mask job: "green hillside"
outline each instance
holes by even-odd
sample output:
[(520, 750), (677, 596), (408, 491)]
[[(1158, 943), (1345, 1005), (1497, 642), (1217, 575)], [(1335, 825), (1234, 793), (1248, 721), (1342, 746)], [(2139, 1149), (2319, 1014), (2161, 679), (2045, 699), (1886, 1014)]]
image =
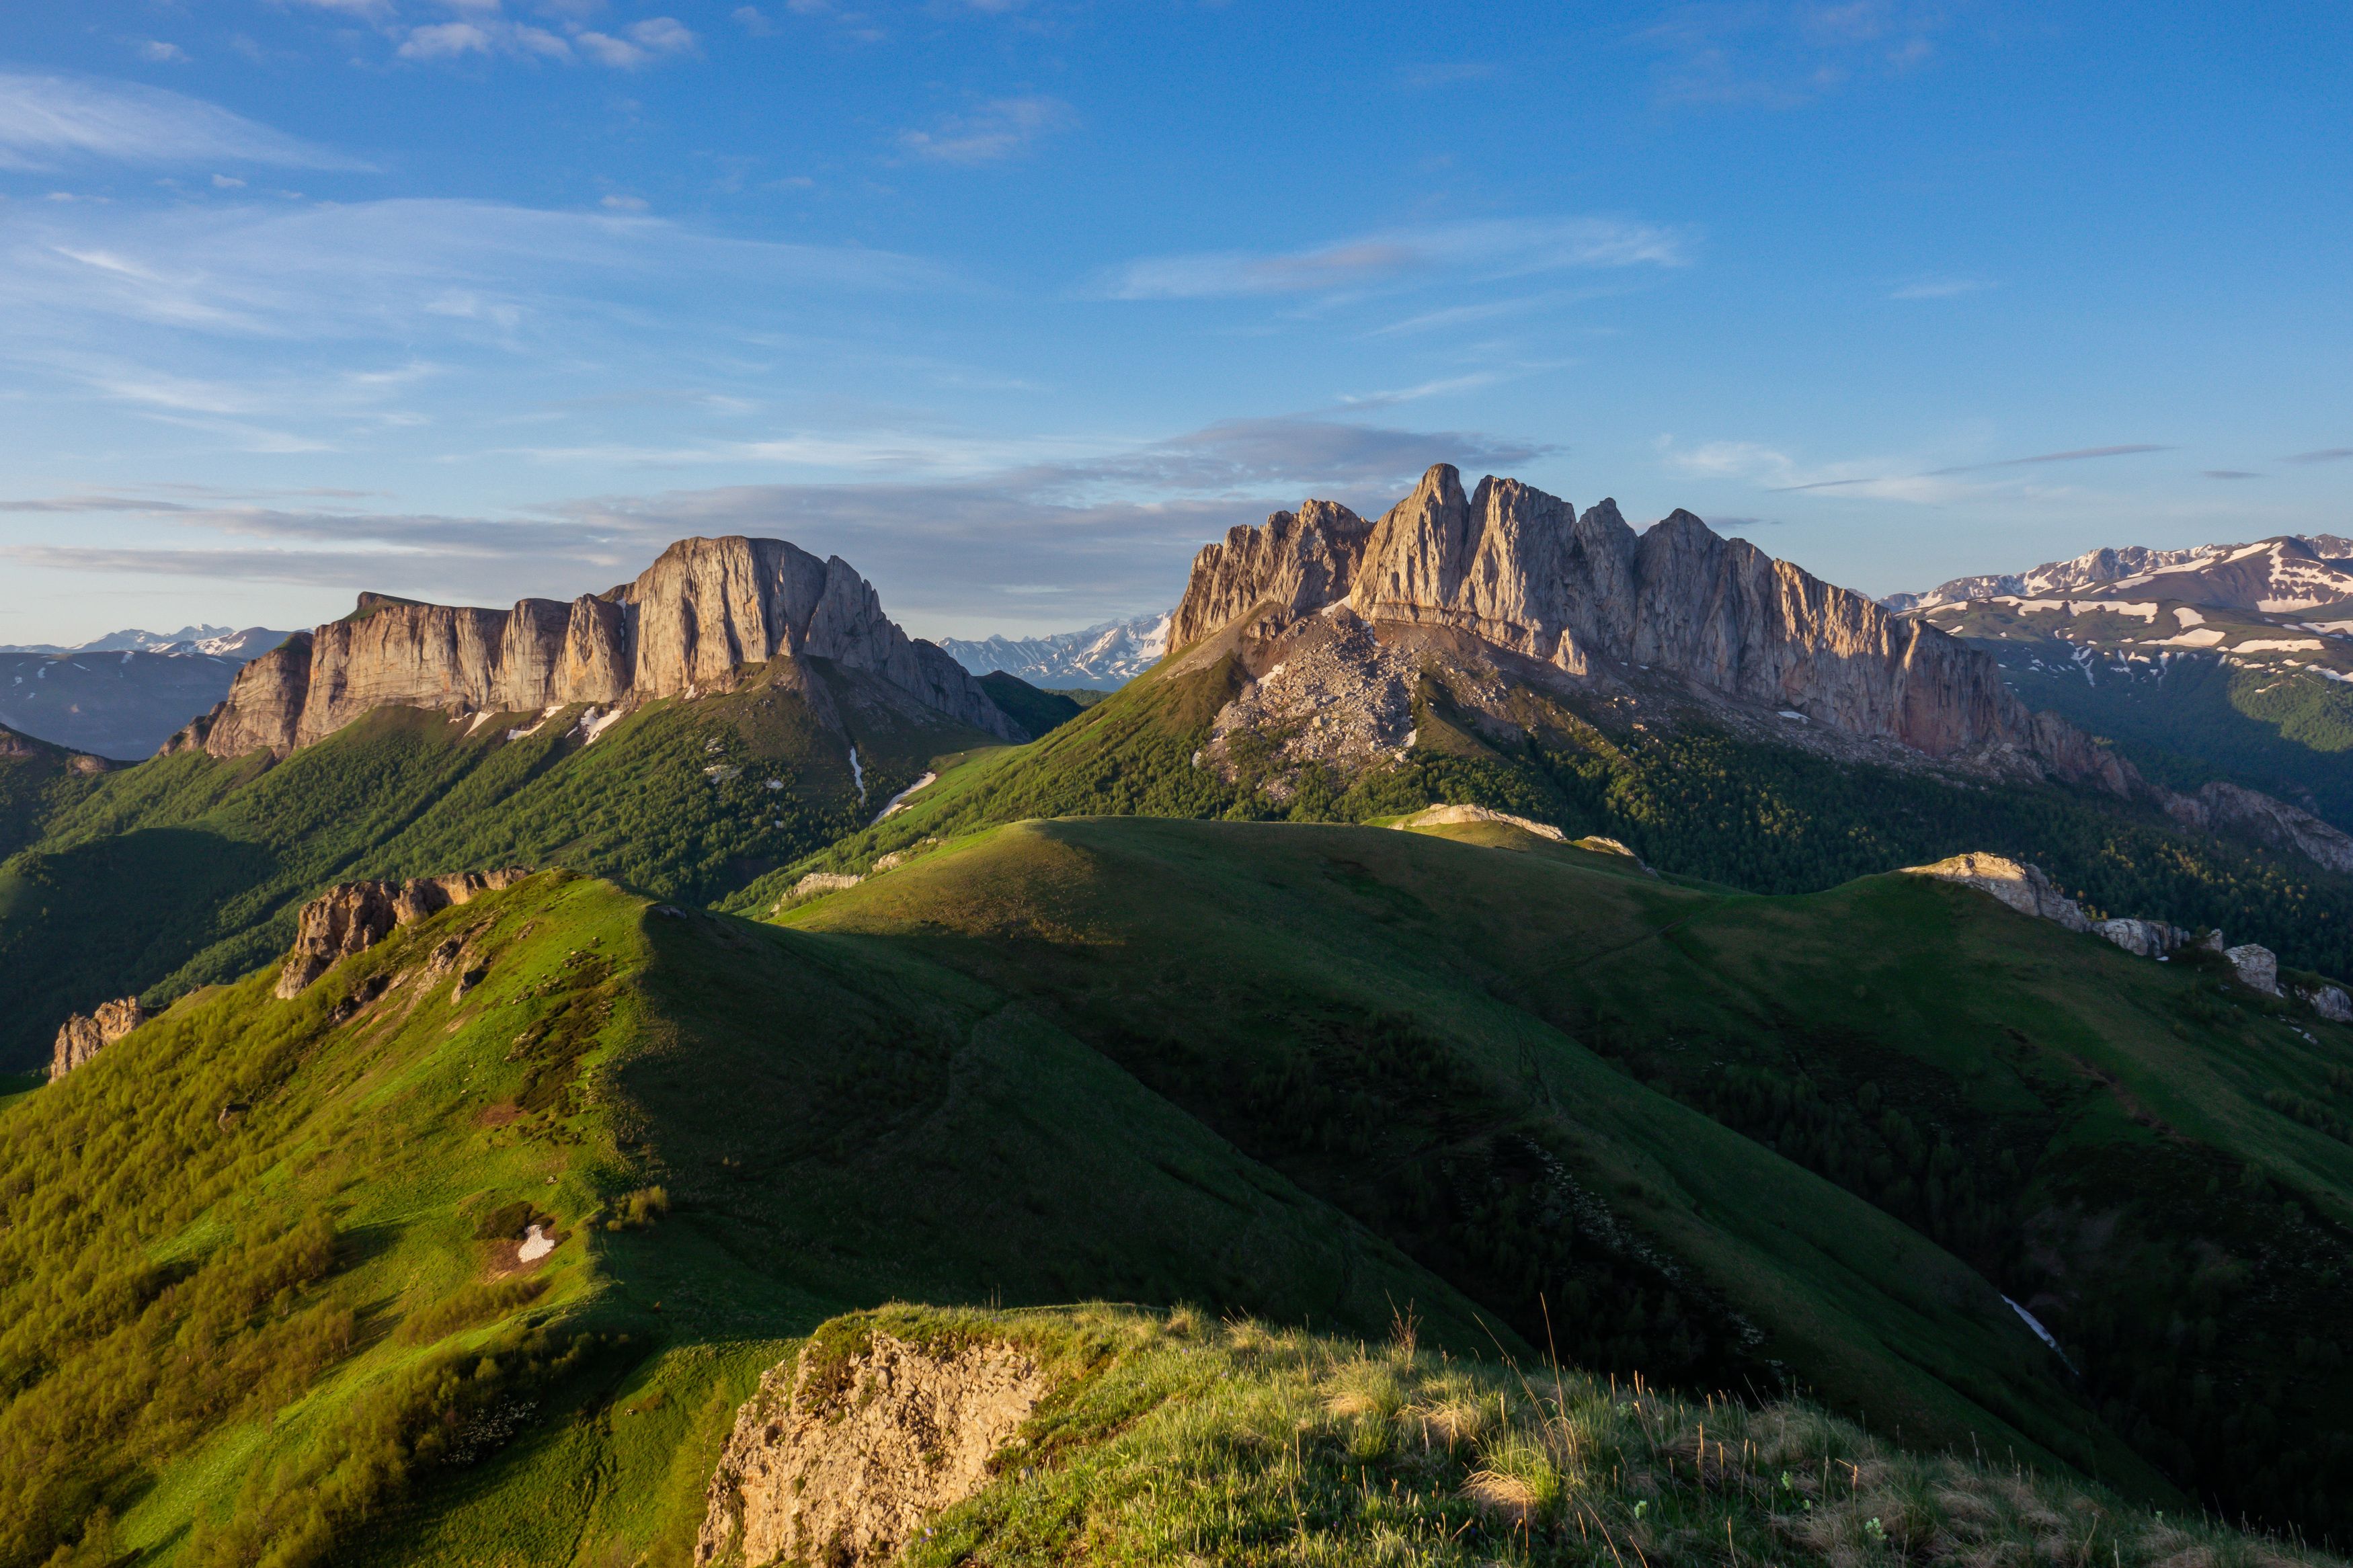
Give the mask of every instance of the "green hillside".
[[(2112, 1480), (2137, 1468), (2076, 1433), (2080, 1396), (2112, 1441), (2228, 1510), (2343, 1531), (2353, 1486), (2353, 1329), (2335, 1308), (2353, 1261), (2353, 1035), (2230, 984), (2219, 965), (2145, 961), (1946, 885), (1882, 877), (1806, 898), (1765, 900), (1647, 879), (1616, 862), (1495, 827), (1446, 831), (1526, 846), (1516, 855), (1372, 829), (1095, 820), (1023, 825), (944, 849), (788, 913), (791, 926), (892, 940), (1015, 994), (1284, 1174), (1387, 1236), (1532, 1339), (1550, 1331), (1570, 1360), (1694, 1384), (1769, 1385), (1770, 1365), (1881, 1429), (1957, 1443), (1991, 1415)], [(1982, 1279), (2033, 1309), (2066, 1345), (2081, 1384), (2029, 1340)], [(1633, 1265), (1601, 1238), (1633, 1235), (1677, 1265), (1673, 1286)], [(2010, 1361), (2004, 1334), (2036, 1354)]]
[(582, 710), (489, 717), (472, 725), (419, 710), (382, 710), (272, 767), (261, 754), (227, 761), (185, 752), (86, 780), (46, 756), (0, 762), (0, 809), (18, 801), (31, 840), (0, 866), (1, 1067), (35, 1062), (67, 1014), (132, 991), (156, 1000), (244, 973), (287, 945), (298, 905), (332, 881), (518, 864), (586, 869), (659, 897), (702, 904), (854, 830), (938, 754), (989, 741), (856, 672), (809, 660), (842, 725), (838, 731), (815, 719), (789, 660), (756, 673), (738, 690), (692, 702), (652, 702), (591, 739), (581, 729)]
[[(81, 1561), (659, 1563), (685, 1562), (720, 1439), (759, 1373), (825, 1318), (895, 1300), (1013, 1307), (1105, 1298), (1377, 1339), (1417, 1319), (1424, 1351), (1537, 1363), (1545, 1344), (1592, 1375), (1815, 1399), (1908, 1448), (1986, 1452), (2177, 1511), (2195, 1497), (2323, 1531), (2345, 1487), (2337, 1330), (2309, 1292), (2342, 1279), (2353, 1151), (2270, 1102), (2281, 1091), (2324, 1103), (2345, 1031), (2268, 1012), (2210, 974), (2133, 959), (1949, 888), (1882, 879), (1810, 898), (1758, 900), (1513, 834), (1123, 819), (1019, 824), (946, 845), (767, 926), (659, 904), (556, 871), (408, 927), (281, 1004), (269, 969), (190, 995), (59, 1084), (0, 1101), (0, 1563), (35, 1563), (78, 1541)], [(1712, 1100), (1780, 1047), (1831, 1104), (1866, 1103), (1841, 1073), (1866, 1072), (1883, 1112), (1856, 1175), (1834, 1116), (1820, 1146)], [(2232, 1426), (2242, 1468), (2182, 1470), (2159, 1373)], [(2048, 1312), (2081, 1381), (2002, 1304), (1997, 1284)], [(1926, 1140), (1910, 1195), (1869, 1177)], [(2147, 1269), (2146, 1300), (2120, 1300), (2125, 1265), (2154, 1256), (2189, 1270)], [(1102, 1494), (1074, 1479), (1031, 1500), (1066, 1510)], [(1992, 1142), (2015, 1158), (2015, 1187), (1980, 1173)], [(556, 1244), (542, 1261), (517, 1252), (531, 1226)], [(1998, 1245), (2004, 1226), (2028, 1233), (2025, 1263)], [(2202, 1335), (2222, 1302), (2232, 1335)]]
[(1418, 742), (1403, 761), (1353, 780), (1311, 775), (1284, 801), (1263, 791), (1264, 757), (1231, 781), (1193, 761), (1238, 679), (1231, 663), (1188, 656), (1181, 668), (1164, 664), (1029, 747), (977, 756), (911, 800), (909, 808), (732, 896), (726, 908), (765, 911), (809, 870), (860, 873), (881, 857), (999, 821), (1095, 814), (1299, 822), (1380, 820), (1439, 802), (1475, 803), (1562, 826), (1571, 838), (1596, 833), (1620, 840), (1658, 868), (1757, 892), (1800, 893), (1969, 850), (1993, 852), (2037, 865), (2095, 913), (2145, 917), (2267, 944), (2295, 967), (2353, 978), (2353, 878), (2324, 871), (2298, 857), (2218, 837), (2184, 835), (2149, 805), (2128, 805), (2101, 793), (2047, 785), (1957, 784), (1919, 772), (1841, 763), (1791, 747), (1757, 743), (1704, 726), (1636, 728), (1619, 719), (1603, 726), (1522, 689), (1511, 712), (1525, 739), (1506, 745), (1455, 706), (1441, 684), (1427, 681), (1414, 709)]
[[(195, 1564), (346, 1559), (362, 1517), (385, 1562), (518, 1561), (681, 1561), (732, 1407), (785, 1342), (836, 1311), (904, 1296), (974, 1303), (1124, 1295), (1373, 1332), (1405, 1301), (1456, 1354), (1493, 1345), (1456, 1292), (1057, 1031), (945, 970), (887, 953), (847, 963), (839, 944), (703, 916), (668, 916), (602, 882), (549, 873), (404, 930), (287, 1004), (271, 998), (269, 972), (188, 997), (66, 1080), (0, 1106), (0, 1563), (33, 1563), (94, 1531), (90, 1562), (134, 1547)], [(553, 1255), (526, 1266), (516, 1247), (533, 1224), (557, 1239)], [(454, 1002), (452, 976), (480, 965), (480, 986)]]

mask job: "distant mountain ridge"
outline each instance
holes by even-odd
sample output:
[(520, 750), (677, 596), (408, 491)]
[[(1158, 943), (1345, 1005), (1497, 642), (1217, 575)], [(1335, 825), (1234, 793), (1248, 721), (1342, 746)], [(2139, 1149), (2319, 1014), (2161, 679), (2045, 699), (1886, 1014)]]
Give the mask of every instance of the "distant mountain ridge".
[(1888, 595), (1879, 601), (1890, 610), (1907, 612), (2000, 596), (2040, 597), (2126, 594), (2274, 612), (2295, 611), (2353, 599), (2353, 540), (2331, 534), (2278, 536), (2245, 544), (2208, 544), (2172, 550), (2132, 546), (2098, 549), (2067, 560), (2046, 563), (2024, 573), (1979, 574), (1951, 579), (1924, 593)]
[(244, 664), (284, 642), (289, 634), (259, 626), (237, 630), (199, 625), (166, 635), (133, 629), (117, 632), (73, 648), (0, 648), (0, 722), (69, 748), (126, 761), (153, 753), (194, 714), (222, 701)]
[(996, 636), (978, 640), (943, 639), (939, 646), (976, 676), (1002, 671), (1038, 686), (1073, 686), (1113, 690), (1148, 668), (1166, 653), (1172, 616), (1162, 613), (1104, 622), (1073, 632), (1019, 639)]
[(676, 541), (633, 582), (568, 602), (524, 598), (509, 610), (438, 605), (364, 592), (351, 616), (292, 637), (241, 670), (227, 699), (166, 743), (226, 758), (264, 750), (281, 759), (383, 707), (419, 708), (480, 719), (500, 712), (552, 712), (563, 706), (629, 707), (658, 697), (692, 696), (728, 689), (744, 669), (779, 657), (828, 658), (872, 675), (933, 710), (1011, 742), (1029, 738), (969, 673), (933, 644), (911, 638), (883, 613), (874, 588), (839, 555), (823, 561), (785, 541), (729, 536)]
[(128, 627), (78, 645), (0, 645), (0, 652), (63, 655), (135, 651), (175, 655), (199, 655), (253, 658), (281, 642), (290, 633), (255, 626), (239, 629), (210, 625), (190, 625), (168, 635)]

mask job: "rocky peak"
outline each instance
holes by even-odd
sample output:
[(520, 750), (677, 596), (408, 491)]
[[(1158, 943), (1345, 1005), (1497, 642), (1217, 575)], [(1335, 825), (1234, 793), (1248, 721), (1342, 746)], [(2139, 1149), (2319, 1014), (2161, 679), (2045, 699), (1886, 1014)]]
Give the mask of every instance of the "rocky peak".
[(2121, 792), (2131, 781), (2123, 765), (2061, 720), (2027, 712), (1990, 659), (1933, 628), (1899, 619), (1866, 596), (1833, 586), (1680, 510), (1638, 536), (1609, 500), (1585, 510), (1515, 479), (1488, 476), (1466, 495), (1455, 468), (1439, 464), (1372, 526), (1329, 502), (1274, 514), (1262, 528), (1238, 528), (1200, 552), (1172, 628), (1172, 648), (1192, 644), (1254, 613), (1276, 630), (1342, 603), (1372, 626), (1449, 627), (1587, 681), (1639, 668), (1666, 671), (1714, 694), (1942, 758), (1997, 753)]
[(299, 912), (297, 939), (281, 970), (274, 992), (280, 999), (293, 999), (343, 958), (368, 950), (396, 929), (491, 891), (508, 888), (530, 874), (520, 868), (416, 879), (400, 883), (385, 880), (364, 880), (338, 884), (306, 903)]
[(199, 749), (224, 758), (265, 749), (279, 756), (318, 741), (377, 708), (406, 705), (457, 712), (537, 711), (554, 705), (623, 704), (724, 689), (739, 668), (781, 657), (828, 658), (875, 675), (955, 719), (1011, 741), (1028, 738), (964, 669), (934, 645), (912, 639), (884, 614), (874, 589), (838, 555), (824, 562), (784, 541), (733, 536), (677, 541), (632, 583), (567, 602), (525, 598), (506, 611), (429, 604), (364, 592), (351, 616), (295, 637), (239, 671), (227, 700), (166, 743), (165, 752)]
[(48, 1079), (53, 1083), (93, 1058), (102, 1048), (118, 1041), (147, 1020), (149, 1016), (138, 997), (132, 996), (100, 1004), (91, 1015), (74, 1015), (61, 1026), (55, 1042)]

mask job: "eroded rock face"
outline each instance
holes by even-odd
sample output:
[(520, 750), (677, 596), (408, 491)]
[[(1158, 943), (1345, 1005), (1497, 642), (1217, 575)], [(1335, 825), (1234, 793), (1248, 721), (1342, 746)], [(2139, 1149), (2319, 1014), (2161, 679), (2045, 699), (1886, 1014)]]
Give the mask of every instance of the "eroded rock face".
[(139, 999), (134, 996), (100, 1004), (91, 1015), (75, 1015), (59, 1028), (47, 1077), (52, 1083), (92, 1059), (101, 1049), (129, 1034), (149, 1017)]
[(1921, 623), (1897, 619), (1869, 597), (1833, 586), (1680, 510), (1638, 536), (1609, 500), (1586, 510), (1510, 479), (1486, 478), (1467, 496), (1453, 467), (1431, 468), (1414, 492), (1369, 526), (1343, 507), (1314, 502), (1202, 550), (1172, 625), (1172, 648), (1188, 646), (1244, 616), (1261, 613), (1278, 628), (1341, 601), (1369, 623), (1451, 628), (1579, 678), (1633, 668), (1668, 670), (1710, 691), (1943, 758), (1996, 752), (2035, 758), (2044, 770), (2123, 792), (2132, 778), (2121, 763), (2062, 719), (2029, 713), (1988, 657)]
[(2312, 815), (2258, 791), (2215, 780), (2202, 786), (2194, 796), (2167, 792), (2160, 799), (2166, 812), (2183, 826), (2210, 831), (2235, 832), (2271, 847), (2291, 849), (2330, 870), (2353, 871), (2353, 837)]
[(1010, 1442), (1050, 1386), (1050, 1379), (1021, 1347), (1001, 1342), (970, 1342), (945, 1354), (876, 1331), (867, 1348), (844, 1364), (814, 1364), (807, 1355), (772, 1369), (740, 1413), (709, 1488), (707, 1512), (695, 1552), (697, 1564), (760, 1565), (786, 1562), (849, 1567), (889, 1562), (928, 1518), (987, 1485), (989, 1460)]
[(872, 674), (951, 717), (1011, 741), (1029, 737), (994, 705), (980, 684), (934, 645), (909, 638), (883, 612), (872, 587), (839, 556), (823, 562), (783, 541), (730, 537), (678, 541), (631, 584), (565, 603), (525, 598), (509, 611), (437, 605), (364, 593), (353, 616), (299, 636), (241, 669), (226, 701), (166, 743), (165, 752), (197, 749), (227, 758), (262, 749), (282, 757), (384, 706), (408, 706), (456, 712), (536, 711), (573, 704), (607, 705), (723, 689), (737, 669), (781, 656), (825, 658)]
[(512, 886), (530, 873), (520, 868), (413, 879), (403, 884), (375, 879), (338, 884), (303, 906), (298, 918), (298, 937), (280, 972), (274, 994), (282, 1000), (295, 997), (343, 958), (369, 949), (396, 929), (489, 891)]
[(1966, 853), (1926, 865), (1902, 868), (1905, 874), (1925, 876), (1978, 889), (2021, 913), (2053, 921), (2073, 931), (2091, 931), (2092, 924), (2077, 904), (2054, 889), (2039, 868), (1989, 854)]

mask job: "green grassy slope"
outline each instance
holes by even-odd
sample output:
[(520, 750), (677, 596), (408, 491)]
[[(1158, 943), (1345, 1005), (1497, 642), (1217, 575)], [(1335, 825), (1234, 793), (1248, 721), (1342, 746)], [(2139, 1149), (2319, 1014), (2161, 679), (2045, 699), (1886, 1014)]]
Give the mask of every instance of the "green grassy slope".
[(1246, 768), (1233, 784), (1192, 762), (1236, 679), (1228, 661), (1196, 668), (1156, 668), (1032, 746), (979, 760), (911, 801), (909, 808), (741, 891), (727, 907), (765, 911), (807, 871), (861, 872), (881, 856), (996, 822), (1093, 814), (1254, 820), (1368, 821), (1403, 814), (1434, 802), (1475, 803), (1623, 841), (1659, 868), (1760, 892), (1798, 893), (1966, 851), (1990, 851), (2038, 865), (2094, 910), (2225, 931), (2232, 942), (2260, 941), (2302, 969), (2353, 978), (2353, 878), (2323, 871), (2300, 857), (2177, 831), (2153, 809), (2060, 786), (1953, 784), (1912, 772), (1840, 764), (1792, 748), (1747, 742), (1719, 731), (1603, 730), (1525, 691), (1514, 716), (1528, 734), (1515, 748), (1483, 740), (1433, 683), (1416, 701), (1417, 747), (1399, 763), (1352, 781), (1308, 776), (1292, 799), (1276, 802)]
[(1005, 671), (993, 671), (977, 679), (994, 703), (1035, 738), (1045, 734), (1080, 714), (1083, 705), (1069, 694), (1039, 689)]
[[(382, 710), (271, 768), (261, 758), (165, 757), (39, 796), (38, 837), (0, 866), (0, 1066), (37, 1060), (65, 1015), (131, 991), (158, 999), (243, 973), (285, 947), (298, 904), (333, 880), (373, 876), (403, 877), (512, 864), (566, 866), (607, 876), (658, 897), (705, 902), (856, 828), (939, 752), (965, 749), (988, 737), (922, 714), (857, 674), (811, 660), (844, 724), (840, 733), (819, 723), (781, 665), (724, 696), (649, 704), (590, 742), (578, 730), (579, 710), (492, 717), (474, 727), (419, 710)], [(861, 795), (849, 760), (854, 745), (865, 777)]]
[(2001, 1456), (1910, 1455), (1800, 1402), (1746, 1406), (1683, 1399), (1552, 1367), (1511, 1368), (1449, 1361), (1402, 1337), (1375, 1346), (1178, 1312), (1159, 1316), (1106, 1309), (988, 1314), (900, 1308), (827, 1325), (817, 1341), (829, 1352), (879, 1332), (915, 1343), (986, 1340), (1018, 1345), (1057, 1375), (1057, 1386), (1015, 1439), (1022, 1454), (1054, 1453), (1052, 1465), (998, 1468), (977, 1494), (943, 1514), (905, 1552), (910, 1568), (1065, 1563), (1079, 1551), (1088, 1562), (1438, 1565), (1653, 1563), (2091, 1562), (2133, 1568), (2191, 1562), (2328, 1563), (2323, 1555), (2124, 1506), (2097, 1488), (2015, 1470)]
[[(1098, 820), (1020, 825), (942, 849), (784, 916), (794, 928), (890, 939), (1019, 997), (1255, 1155), (1377, 1230), (1535, 1339), (1550, 1325), (1567, 1358), (1695, 1383), (1733, 1383), (1769, 1361), (1878, 1427), (1957, 1442), (1992, 1418), (2111, 1479), (2163, 1471), (2229, 1509), (2336, 1529), (2353, 1474), (2345, 1361), (2353, 1333), (2330, 1306), (2353, 1265), (2353, 1150), (2340, 1140), (2353, 1085), (2353, 1035), (2255, 996), (2194, 962), (2161, 966), (1944, 886), (1884, 877), (1810, 898), (1765, 900), (1673, 885), (1502, 828), (1448, 831), (1528, 847), (1520, 854), (1373, 829)], [(2081, 1385), (2025, 1336), (1985, 1279), (2048, 1317), (2084, 1374)], [(1676, 1262), (1671, 1281), (1610, 1237), (1631, 1234)]]
[[(683, 1562), (732, 1407), (789, 1341), (831, 1313), (906, 1294), (978, 1304), (1122, 1294), (1375, 1332), (1401, 1302), (1458, 1353), (1493, 1343), (1458, 1293), (1035, 1016), (916, 957), (654, 907), (601, 882), (550, 872), (401, 931), (282, 1004), (267, 972), (187, 997), (65, 1080), (0, 1107), (0, 1563), (42, 1563), (64, 1541), (93, 1563), (138, 1548), (180, 1563), (427, 1562)], [(533, 1224), (557, 1241), (544, 1260), (522, 1260), (516, 1245)], [(458, 998), (454, 977), (480, 966), (480, 985)]]
[(71, 752), (0, 725), (0, 859), (38, 837), (45, 824), (67, 810), (94, 788), (100, 775), (80, 772), (70, 766)]

